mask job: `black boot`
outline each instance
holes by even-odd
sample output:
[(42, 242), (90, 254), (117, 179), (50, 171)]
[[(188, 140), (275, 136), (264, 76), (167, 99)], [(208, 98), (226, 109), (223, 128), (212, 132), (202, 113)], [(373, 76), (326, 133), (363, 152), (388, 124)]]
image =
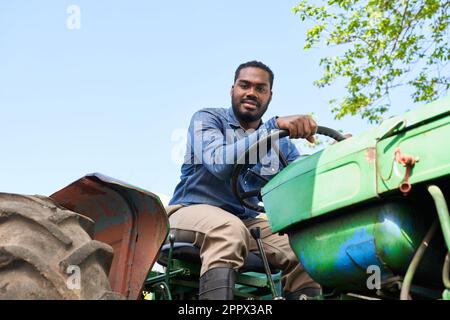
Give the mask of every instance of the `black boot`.
[(232, 300), (234, 296), (233, 291), (235, 285), (236, 277), (236, 272), (231, 268), (221, 267), (211, 269), (206, 272), (200, 277), (199, 288), (199, 300)]
[(286, 300), (306, 300), (320, 296), (322, 293), (321, 288), (309, 287), (297, 290), (293, 292), (287, 293), (285, 293), (285, 296)]

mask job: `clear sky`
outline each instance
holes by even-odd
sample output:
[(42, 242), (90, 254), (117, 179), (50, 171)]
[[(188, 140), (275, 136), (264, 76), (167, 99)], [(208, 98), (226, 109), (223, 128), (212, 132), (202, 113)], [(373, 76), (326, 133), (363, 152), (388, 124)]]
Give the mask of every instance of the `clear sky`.
[[(172, 160), (180, 143), (179, 133), (185, 130), (193, 113), (202, 107), (230, 107), (229, 93), (236, 67), (243, 62), (256, 59), (268, 64), (275, 73), (274, 96), (266, 117), (315, 112), (319, 124), (358, 134), (370, 127), (367, 122), (357, 117), (334, 120), (327, 102), (343, 88), (316, 89), (311, 83), (320, 77), (319, 57), (334, 53), (325, 49), (302, 50), (306, 27), (291, 11), (298, 1), (248, 0), (171, 0), (167, 1), (133, 0), (126, 1), (86, 0), (17, 0), (0, 1), (0, 192), (49, 195), (88, 173), (99, 172), (151, 191), (171, 195), (180, 175), (179, 164)], [(72, 4), (80, 9), (80, 29), (69, 29), (67, 23), (73, 15), (66, 10)], [(392, 110), (395, 114), (406, 110), (408, 106), (403, 104)]]

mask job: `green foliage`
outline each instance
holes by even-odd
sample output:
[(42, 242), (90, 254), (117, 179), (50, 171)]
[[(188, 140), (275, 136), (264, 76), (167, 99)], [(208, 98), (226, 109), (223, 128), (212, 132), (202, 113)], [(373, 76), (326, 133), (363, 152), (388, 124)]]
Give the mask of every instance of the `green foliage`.
[(450, 89), (450, 72), (448, 65), (450, 58), (450, 0), (343, 0), (313, 1), (324, 3), (322, 7), (305, 0), (293, 9), (302, 21), (311, 20), (315, 23), (307, 32), (304, 48), (309, 49), (321, 44), (330, 47), (340, 46), (339, 56), (321, 58), (320, 64), (324, 69), (322, 77), (314, 83), (320, 88), (332, 85), (337, 78), (345, 79), (347, 91), (340, 100), (332, 100), (333, 111), (337, 120), (348, 114), (353, 115), (358, 114), (372, 122), (379, 122), (382, 118), (382, 114), (390, 108), (390, 95), (393, 89), (402, 86), (409, 86), (413, 91), (411, 98), (415, 102), (429, 102), (445, 94)]

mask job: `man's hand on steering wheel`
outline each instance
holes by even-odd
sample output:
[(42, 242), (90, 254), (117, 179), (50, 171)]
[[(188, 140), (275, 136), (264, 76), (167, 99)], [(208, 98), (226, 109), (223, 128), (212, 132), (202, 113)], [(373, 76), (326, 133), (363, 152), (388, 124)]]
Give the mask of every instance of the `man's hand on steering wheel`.
[[(313, 135), (316, 133), (325, 135), (332, 138), (337, 141), (345, 140), (348, 137), (333, 129), (317, 125), (314, 120), (306, 116), (290, 116), (288, 117), (281, 117), (277, 119), (277, 123), (280, 129), (266, 136), (261, 138), (256, 142), (243, 154), (238, 159), (232, 173), (231, 184), (233, 193), (242, 205), (258, 212), (265, 212), (264, 207), (258, 204), (252, 203), (248, 198), (258, 197), (259, 200), (261, 196), (261, 186), (260, 188), (248, 191), (243, 191), (239, 183), (239, 177), (245, 166), (245, 159), (248, 159), (250, 154), (253, 154), (258, 151), (260, 146), (266, 146), (274, 139), (280, 139), (288, 136), (296, 138), (311, 138), (307, 141), (314, 141)], [(268, 180), (256, 173), (250, 170), (254, 175), (267, 183)], [(278, 154), (281, 163), (285, 163), (286, 161), (278, 149)], [(262, 148), (267, 152), (268, 152), (270, 148)], [(260, 154), (261, 158), (266, 154)], [(275, 148), (274, 144), (271, 148)]]
[(312, 143), (315, 143), (314, 135), (317, 131), (318, 126), (314, 120), (310, 116), (304, 115), (291, 115), (293, 116), (277, 117), (277, 124), (280, 129), (289, 131), (289, 138), (294, 139), (303, 138)]

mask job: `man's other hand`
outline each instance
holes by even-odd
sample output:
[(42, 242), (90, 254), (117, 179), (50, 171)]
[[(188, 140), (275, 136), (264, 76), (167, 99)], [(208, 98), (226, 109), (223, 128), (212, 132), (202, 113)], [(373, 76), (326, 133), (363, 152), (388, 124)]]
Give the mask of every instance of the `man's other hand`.
[(317, 131), (317, 125), (315, 121), (309, 116), (305, 115), (292, 115), (294, 116), (289, 116), (277, 118), (277, 124), (280, 129), (289, 130), (289, 135), (291, 139), (304, 138), (313, 144), (315, 142), (314, 135)]

